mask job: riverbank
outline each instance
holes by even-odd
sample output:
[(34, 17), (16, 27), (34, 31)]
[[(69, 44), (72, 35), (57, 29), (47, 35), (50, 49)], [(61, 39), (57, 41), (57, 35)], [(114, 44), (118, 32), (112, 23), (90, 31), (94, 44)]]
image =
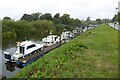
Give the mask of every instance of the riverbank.
[(93, 29), (94, 30), (87, 31), (76, 38), (61, 46), (51, 51), (38, 60), (29, 65), (24, 68), (18, 73), (13, 77), (16, 78), (42, 78), (40, 77), (47, 78), (59, 78), (57, 77), (66, 78), (78, 77), (83, 78), (114, 78), (118, 77), (118, 31), (106, 25), (100, 25), (100, 26)]

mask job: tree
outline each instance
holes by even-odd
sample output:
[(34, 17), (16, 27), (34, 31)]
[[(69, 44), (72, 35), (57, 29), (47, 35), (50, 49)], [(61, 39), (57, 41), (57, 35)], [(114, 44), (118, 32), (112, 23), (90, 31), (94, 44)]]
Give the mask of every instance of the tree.
[(3, 19), (2, 22), (2, 30), (3, 32), (12, 31), (10, 30), (14, 29), (15, 21), (11, 20), (9, 20)]
[(82, 25), (81, 21), (78, 19), (73, 20), (75, 21), (75, 25), (79, 27)]
[(43, 14), (38, 12), (37, 13), (29, 14), (24, 14), (21, 19), (21, 20), (32, 21), (39, 20), (41, 15)]
[(31, 14), (31, 15), (33, 18), (33, 20), (39, 20), (41, 15), (43, 14), (38, 12), (36, 13)]
[(3, 20), (11, 20), (11, 18), (6, 16), (6, 17), (3, 18)]
[(97, 18), (96, 21), (97, 24), (102, 24), (102, 20), (99, 18)]
[(52, 20), (56, 26), (56, 24), (61, 24), (62, 23), (61, 19), (53, 18)]
[(56, 13), (53, 18), (52, 20), (54, 23), (55, 24), (61, 24), (62, 22), (60, 18), (60, 14), (58, 13)]
[(58, 13), (54, 15), (54, 18), (59, 19), (60, 18), (60, 14)]
[(112, 20), (114, 23), (114, 21), (118, 21), (118, 15), (115, 14)]
[(62, 22), (62, 24), (69, 25), (70, 25), (70, 15), (68, 14), (63, 14), (60, 18)]
[(86, 22), (87, 27), (91, 22), (90, 17), (87, 17)]
[(28, 14), (24, 14), (21, 18), (21, 20), (32, 21), (33, 21), (33, 17), (32, 16)]
[(42, 37), (40, 36), (44, 37), (48, 35), (51, 29), (54, 33), (55, 29), (54, 25), (52, 21), (44, 20), (37, 20), (30, 23), (33, 25), (36, 30), (35, 33), (36, 31), (36, 36), (39, 37), (37, 36)]
[(92, 21), (90, 19), (90, 17), (87, 17), (86, 21), (88, 22)]
[(55, 26), (56, 32), (54, 32), (58, 35), (60, 35), (64, 29), (64, 26), (62, 24), (58, 24), (56, 25)]
[(40, 19), (43, 20), (52, 20), (52, 15), (50, 13), (46, 13), (43, 15), (41, 15)]

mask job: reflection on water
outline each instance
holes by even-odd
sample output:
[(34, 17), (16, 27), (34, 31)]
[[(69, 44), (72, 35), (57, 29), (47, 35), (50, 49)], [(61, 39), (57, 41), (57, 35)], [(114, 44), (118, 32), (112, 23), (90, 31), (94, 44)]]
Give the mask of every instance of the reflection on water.
[(17, 63), (9, 62), (8, 61), (4, 64), (6, 65), (6, 70), (10, 71), (11, 72), (15, 71), (15, 67), (20, 68), (20, 69), (24, 67), (21, 66), (16, 64)]
[(15, 71), (15, 63), (7, 62), (5, 63), (6, 67), (6, 71), (7, 70), (11, 72)]

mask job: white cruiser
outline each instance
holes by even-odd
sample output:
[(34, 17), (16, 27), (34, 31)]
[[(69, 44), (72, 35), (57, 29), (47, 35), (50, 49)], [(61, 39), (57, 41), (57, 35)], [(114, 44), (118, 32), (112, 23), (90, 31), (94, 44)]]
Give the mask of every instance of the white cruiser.
[(70, 38), (74, 37), (72, 32), (70, 31), (64, 31), (66, 32), (62, 32), (61, 37), (62, 40), (66, 39), (64, 40), (66, 40)]
[(12, 53), (6, 52), (4, 50), (5, 60), (13, 62), (16, 62), (18, 59), (23, 58), (30, 55), (30, 54), (35, 53), (40, 50), (43, 50), (43, 44), (36, 44), (30, 41), (25, 41), (21, 42), (17, 42), (17, 48), (16, 52), (11, 54)]
[(51, 46), (59, 42), (60, 41), (60, 37), (56, 35), (50, 35), (42, 39), (43, 45), (46, 46)]

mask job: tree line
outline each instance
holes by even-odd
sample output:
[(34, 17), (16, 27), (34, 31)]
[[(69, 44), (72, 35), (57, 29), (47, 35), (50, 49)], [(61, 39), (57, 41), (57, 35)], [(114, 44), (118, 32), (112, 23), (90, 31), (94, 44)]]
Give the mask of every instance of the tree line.
[(32, 14), (25, 14), (20, 18), (22, 19), (16, 20), (18, 21), (13, 20), (9, 17), (4, 17), (2, 21), (2, 37), (3, 41), (5, 39), (10, 39), (19, 38), (23, 39), (36, 38), (40, 38), (40, 39), (46, 36), (51, 32), (54, 34), (60, 35), (61, 33), (64, 29), (69, 30), (73, 30), (77, 25), (77, 27), (81, 27), (82, 23), (81, 20), (77, 19), (71, 18), (69, 14), (63, 14), (61, 17), (59, 13), (57, 13), (53, 16), (49, 13), (41, 14), (43, 13), (34, 13)]
[(51, 13), (45, 13), (45, 14), (37, 12), (38, 13), (27, 14), (23, 14), (23, 15), (20, 19), (16, 21), (7, 16), (2, 19), (2, 38), (3, 40), (7, 39), (5, 40), (14, 39), (42, 39), (42, 38), (47, 36), (51, 31), (54, 34), (60, 35), (61, 33), (64, 29), (69, 30), (71, 31), (77, 27), (80, 28), (81, 26), (84, 30), (85, 27), (89, 27), (90, 24), (94, 25), (97, 24), (101, 24), (106, 23), (110, 21), (109, 19), (102, 19), (98, 18), (94, 21), (90, 20), (90, 16), (89, 18), (88, 16), (86, 20), (79, 20), (77, 17), (76, 19), (72, 18), (71, 18), (69, 14), (66, 14), (60, 15), (60, 13), (56, 13), (53, 17)]

